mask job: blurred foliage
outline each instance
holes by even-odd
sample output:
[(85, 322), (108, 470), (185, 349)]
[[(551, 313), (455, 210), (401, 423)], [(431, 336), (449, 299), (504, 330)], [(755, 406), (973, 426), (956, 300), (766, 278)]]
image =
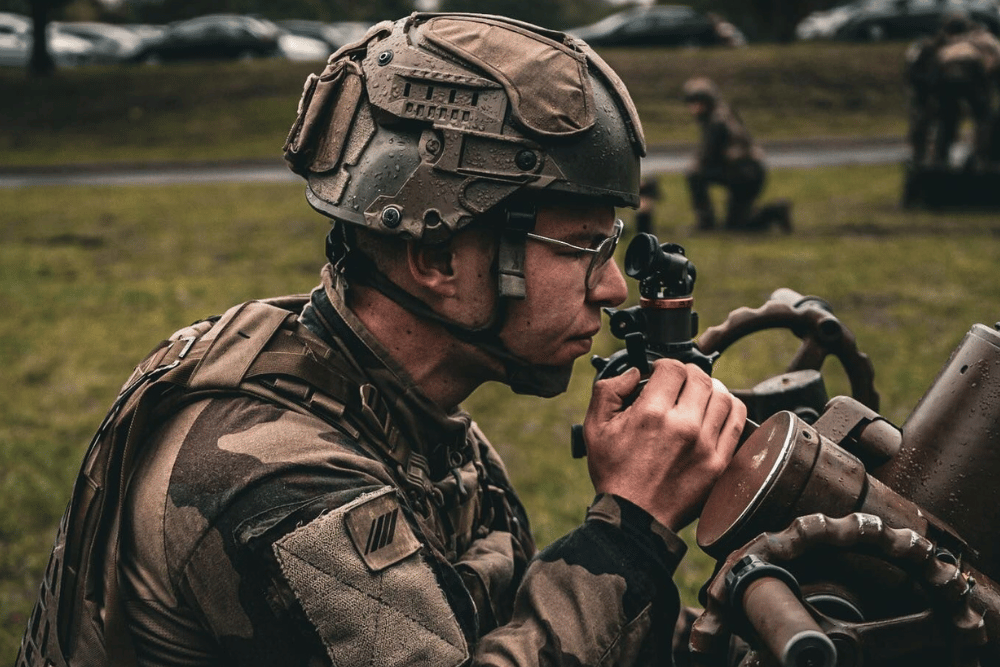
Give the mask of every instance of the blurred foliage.
[(30, 14), (31, 8), (31, 4), (30, 0), (0, 0), (0, 12), (11, 12), (26, 15)]

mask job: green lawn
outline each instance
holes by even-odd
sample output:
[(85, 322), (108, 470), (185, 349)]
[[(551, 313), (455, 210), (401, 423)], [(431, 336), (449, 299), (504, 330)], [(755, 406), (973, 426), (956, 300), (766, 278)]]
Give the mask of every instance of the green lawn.
[[(206, 65), (180, 64), (162, 66), (94, 67), (60, 71), (50, 79), (30, 80), (19, 70), (0, 68), (0, 167), (13, 165), (253, 158), (278, 158), (308, 72), (321, 70), (321, 64), (274, 61)], [(696, 130), (679, 98), (682, 83), (692, 75), (712, 76), (761, 140), (818, 136), (903, 136), (906, 100), (902, 74), (904, 44), (849, 45), (834, 43), (804, 43), (790, 45), (754, 45), (740, 49), (610, 49), (600, 52), (621, 75), (636, 101), (650, 144), (694, 141)]]
[[(326, 225), (303, 201), (301, 186), (280, 184), (2, 190), (0, 196), (0, 357), (5, 379), (0, 411), (0, 655), (12, 660), (84, 446), (132, 365), (168, 332), (244, 299), (308, 290), (317, 282)], [(704, 327), (721, 322), (733, 307), (760, 305), (775, 288), (785, 286), (826, 298), (874, 361), (885, 416), (898, 424), (904, 420), (956, 344), (975, 321), (991, 324), (998, 318), (1000, 287), (992, 277), (1000, 259), (999, 224), (993, 215), (904, 212), (897, 207), (902, 169), (892, 165), (774, 172), (766, 195), (792, 198), (796, 228), (792, 236), (691, 235), (691, 216), (680, 176), (662, 178), (665, 197), (656, 214), (659, 238), (682, 244), (698, 269), (696, 304)], [(591, 496), (584, 463), (569, 458), (569, 425), (583, 419), (592, 370), (583, 358), (567, 395), (547, 401), (517, 396), (501, 386), (485, 386), (466, 403), (506, 458), (532, 515), (539, 540), (545, 544), (578, 523)], [(766, 335), (730, 350), (718, 364), (717, 376), (741, 389), (782, 370), (797, 342), (789, 335)], [(694, 549), (679, 572), (689, 602), (711, 564)], [(594, 350), (604, 356), (618, 349), (618, 342), (604, 334)], [(834, 367), (828, 373), (832, 393), (846, 389)]]

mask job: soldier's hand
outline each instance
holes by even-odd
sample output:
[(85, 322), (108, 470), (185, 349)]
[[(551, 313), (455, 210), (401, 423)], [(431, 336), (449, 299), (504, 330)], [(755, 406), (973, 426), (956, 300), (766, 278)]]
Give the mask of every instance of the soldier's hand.
[(639, 387), (640, 375), (637, 369), (596, 382), (584, 425), (590, 475), (597, 493), (611, 493), (625, 498), (644, 509), (665, 526), (676, 531), (693, 521), (700, 511), (712, 486), (732, 457), (746, 419), (746, 409), (743, 403), (731, 395), (721, 382), (714, 380), (696, 366), (668, 359), (653, 362), (653, 370), (644, 388), (632, 404), (625, 408), (626, 399)]

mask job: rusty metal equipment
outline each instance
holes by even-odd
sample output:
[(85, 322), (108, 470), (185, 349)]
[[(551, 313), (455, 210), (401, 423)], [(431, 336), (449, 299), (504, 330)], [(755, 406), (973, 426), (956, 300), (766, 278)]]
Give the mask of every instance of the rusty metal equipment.
[(875, 410), (879, 409), (879, 396), (874, 386), (874, 369), (869, 357), (859, 350), (854, 335), (835, 316), (830, 305), (818, 297), (802, 295), (789, 288), (779, 288), (773, 292), (767, 302), (755, 309), (744, 307), (734, 309), (723, 323), (705, 330), (698, 340), (698, 347), (705, 353), (718, 356), (737, 341), (760, 331), (771, 329), (788, 329), (802, 342), (783, 374), (765, 380), (750, 390), (734, 390), (734, 394), (748, 405), (748, 417), (760, 421), (783, 409), (791, 410), (807, 421), (815, 421), (826, 402), (826, 390), (819, 373), (826, 358), (831, 355), (836, 357), (846, 372), (854, 399)]
[[(763, 329), (787, 328), (803, 341), (787, 371), (750, 389), (733, 392), (747, 403), (751, 418), (736, 456), (711, 492), (697, 526), (698, 545), (717, 560), (716, 572), (701, 592), (704, 611), (691, 627), (689, 661), (699, 666), (866, 667), (932, 666), (937, 667), (1000, 667), (1000, 397), (1000, 331), (980, 324), (973, 325), (901, 428), (879, 415), (872, 363), (824, 301), (781, 288), (759, 309), (735, 309), (723, 324), (706, 330), (698, 340), (696, 353), (712, 362), (736, 341)], [(638, 310), (612, 317), (612, 332), (625, 340), (628, 348), (607, 360), (594, 360), (600, 374), (615, 374), (676, 349), (692, 355), (681, 338), (696, 336), (696, 320), (686, 311), (691, 327), (655, 328), (646, 310), (658, 306), (645, 294)], [(680, 267), (691, 277), (684, 298), (690, 310), (694, 268), (678, 246), (641, 239), (635, 251), (645, 256), (674, 255), (675, 261), (656, 265)], [(848, 374), (852, 395), (827, 400), (819, 371), (828, 355), (836, 356)], [(628, 269), (645, 263), (626, 258), (627, 273), (642, 282), (656, 280)], [(657, 332), (670, 331), (676, 340), (657, 340)]]
[[(697, 528), (698, 545), (724, 563), (706, 591), (706, 613), (692, 626), (691, 648), (696, 664), (718, 664), (721, 638), (736, 629), (727, 618), (750, 618), (745, 633), (758, 648), (750, 650), (744, 664), (755, 664), (757, 651), (780, 657), (781, 665), (1000, 665), (1000, 545), (996, 536), (1000, 526), (1000, 399), (1000, 332), (977, 323), (967, 334), (900, 430), (871, 409), (850, 397), (834, 397), (812, 425), (786, 410), (769, 418), (746, 440), (709, 496)], [(782, 577), (768, 576), (769, 592), (734, 597), (743, 559), (752, 556), (785, 572)], [(833, 641), (834, 658), (820, 657), (807, 633), (776, 654), (773, 639), (813, 630), (814, 623)], [(752, 622), (763, 616), (770, 625)]]

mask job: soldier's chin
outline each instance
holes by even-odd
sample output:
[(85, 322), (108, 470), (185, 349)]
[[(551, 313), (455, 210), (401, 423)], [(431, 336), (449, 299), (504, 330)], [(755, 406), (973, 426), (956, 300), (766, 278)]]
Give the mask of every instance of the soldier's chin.
[(556, 366), (532, 365), (525, 365), (514, 368), (508, 368), (507, 383), (515, 393), (548, 398), (564, 393), (568, 387), (573, 369), (573, 362)]

